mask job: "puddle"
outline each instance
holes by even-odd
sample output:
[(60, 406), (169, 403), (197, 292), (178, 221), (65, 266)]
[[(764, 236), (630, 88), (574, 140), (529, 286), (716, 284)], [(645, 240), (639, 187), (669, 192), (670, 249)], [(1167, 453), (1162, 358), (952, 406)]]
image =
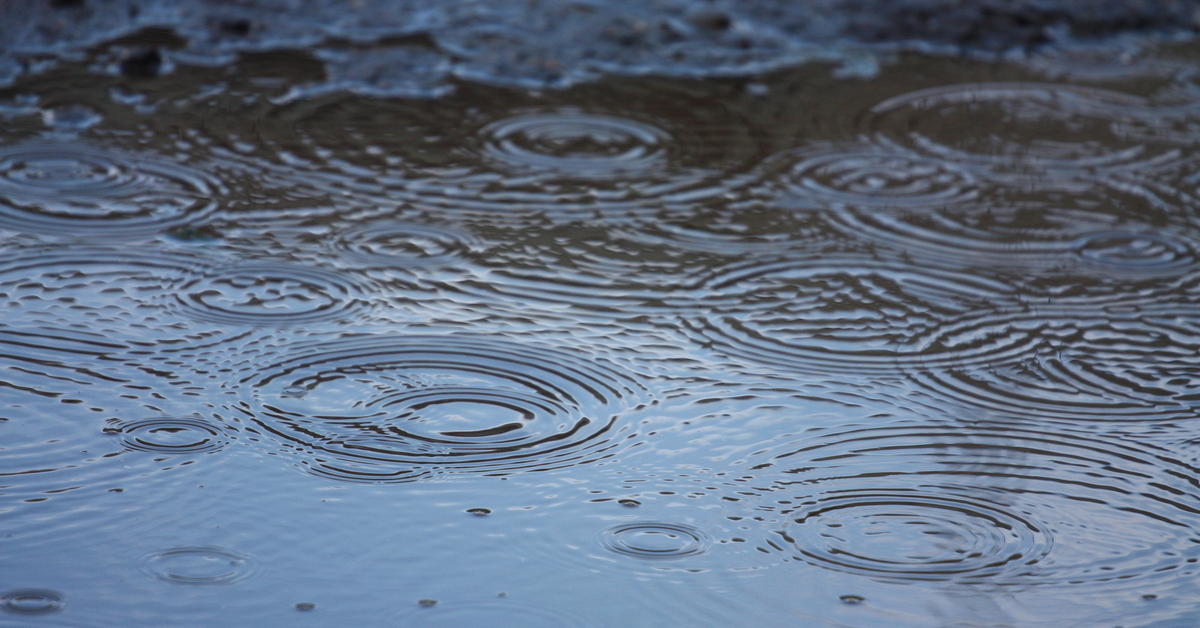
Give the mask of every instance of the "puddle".
[[(937, 625), (1154, 626), (1194, 624), (1200, 545), (1200, 487), (1191, 427), (1200, 412), (1200, 195), (1193, 152), (1200, 143), (1196, 44), (1161, 42), (1115, 54), (1117, 45), (984, 60), (896, 52), (856, 74), (841, 59), (756, 67), (782, 45), (740, 14), (687, 14), (676, 71), (704, 57), (696, 42), (750, 36), (737, 72), (699, 78), (614, 75), (553, 90), (600, 70), (530, 58), (497, 74), (511, 25), (454, 18), (426, 42), (428, 22), (397, 39), (341, 37), (369, 26), (343, 15), (316, 50), (254, 49), (251, 41), (291, 42), (287, 20), (266, 26), (230, 12), (187, 39), (152, 30), (13, 72), (0, 101), (0, 548), (0, 624), (62, 619), (67, 625), (121, 625), (135, 612), (142, 622), (412, 624), (928, 626)], [(618, 19), (604, 38), (658, 38), (664, 32)], [(381, 59), (422, 70), (402, 84)]]

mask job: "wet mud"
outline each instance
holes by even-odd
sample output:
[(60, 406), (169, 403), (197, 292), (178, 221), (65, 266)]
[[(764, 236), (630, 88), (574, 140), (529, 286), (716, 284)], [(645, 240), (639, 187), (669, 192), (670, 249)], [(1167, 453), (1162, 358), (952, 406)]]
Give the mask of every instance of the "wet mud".
[[(197, 39), (158, 29), (98, 44), (13, 74), (0, 103), (0, 625), (200, 625), (861, 626), (1188, 626), (1200, 618), (1200, 448), (1193, 432), (1200, 408), (1199, 47), (1185, 40), (1052, 48), (996, 60), (901, 51), (864, 73), (847, 72), (849, 56), (705, 78), (609, 75), (555, 90), (437, 74), (437, 91), (406, 95), (330, 79), (333, 66), (364, 71), (354, 40), (340, 50), (231, 46), (217, 62), (189, 48)], [(181, 13), (242, 38), (258, 26)], [(719, 14), (693, 17), (693, 23), (721, 29)], [(86, 13), (88, 3), (52, 9)]]

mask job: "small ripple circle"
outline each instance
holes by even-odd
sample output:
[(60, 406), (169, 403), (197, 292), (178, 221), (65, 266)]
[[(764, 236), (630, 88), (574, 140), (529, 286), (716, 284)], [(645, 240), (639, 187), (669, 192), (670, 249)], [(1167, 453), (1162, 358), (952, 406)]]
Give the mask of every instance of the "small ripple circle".
[(143, 557), (142, 562), (149, 574), (158, 579), (175, 584), (190, 585), (227, 585), (241, 581), (253, 574), (256, 564), (249, 555), (229, 548), (210, 546), (185, 546), (169, 548), (153, 552)]
[(667, 158), (664, 146), (670, 139), (665, 132), (653, 125), (618, 116), (590, 113), (570, 108), (520, 114), (496, 121), (480, 129), (484, 137), (483, 152), (486, 157), (503, 166), (520, 170), (550, 171), (567, 176), (583, 178), (608, 178), (659, 166)]
[(161, 417), (124, 423), (114, 428), (120, 431), (122, 443), (131, 450), (155, 453), (184, 454), (206, 453), (218, 451), (226, 446), (229, 440), (221, 428), (210, 422), (197, 418)]
[(700, 529), (688, 524), (656, 522), (631, 522), (613, 526), (605, 530), (602, 535), (602, 543), (605, 548), (616, 553), (637, 558), (654, 560), (683, 558), (705, 552), (712, 543), (710, 536)]
[(62, 595), (55, 591), (44, 589), (18, 589), (5, 592), (0, 596), (0, 609), (10, 613), (22, 615), (39, 615), (53, 613), (62, 610), (65, 606)]
[(213, 323), (258, 326), (285, 326), (339, 318), (348, 315), (366, 302), (367, 291), (353, 275), (313, 266), (268, 262), (245, 262), (199, 270), (180, 280), (174, 286), (173, 304), (180, 313), (196, 320)]
[(439, 225), (395, 222), (366, 224), (345, 231), (338, 236), (333, 246), (337, 253), (357, 262), (380, 268), (396, 268), (442, 266), (460, 261), (467, 253), (478, 247), (478, 243), (469, 233), (450, 227)]

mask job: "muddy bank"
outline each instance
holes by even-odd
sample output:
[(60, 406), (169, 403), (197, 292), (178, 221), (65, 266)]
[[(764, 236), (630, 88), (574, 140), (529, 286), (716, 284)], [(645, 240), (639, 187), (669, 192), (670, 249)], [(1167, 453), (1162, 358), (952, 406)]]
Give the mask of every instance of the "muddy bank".
[(951, 54), (1018, 55), (1046, 47), (1103, 41), (1115, 46), (1135, 45), (1128, 36), (1188, 37), (1200, 27), (1200, 0), (1025, 0), (1018, 2), (995, 0), (818, 0), (789, 3), (760, 0), (734, 2), (682, 0), (593, 2), (573, 0), (423, 2), (419, 0), (361, 0), (350, 4), (315, 0), (258, 0), (251, 2), (148, 2), (129, 0), (23, 0), (0, 4), (0, 83), (43, 69), (99, 44), (118, 42), (113, 62), (96, 68), (100, 72), (147, 76), (170, 71), (174, 63), (224, 65), (240, 53), (290, 49), (308, 49), (326, 71), (318, 89), (344, 89), (402, 96), (438, 96), (446, 93), (453, 78), (527, 87), (560, 87), (609, 74), (653, 74), (696, 77), (747, 75), (815, 59), (843, 61), (849, 75), (872, 75), (881, 54), (912, 48)]

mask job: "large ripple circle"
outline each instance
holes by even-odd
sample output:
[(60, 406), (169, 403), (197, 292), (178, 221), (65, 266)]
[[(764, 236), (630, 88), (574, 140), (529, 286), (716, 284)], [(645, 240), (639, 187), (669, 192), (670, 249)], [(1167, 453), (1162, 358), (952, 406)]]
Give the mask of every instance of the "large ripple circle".
[(979, 579), (998, 577), (1027, 563), (1043, 560), (1050, 549), (1049, 537), (1036, 524), (982, 502), (945, 496), (870, 490), (821, 496), (802, 516), (796, 518), (789, 533), (797, 550), (810, 562), (828, 568), (890, 579), (909, 580), (949, 580), (966, 576)]
[[(902, 365), (913, 381), (944, 406), (982, 409), (991, 415), (1065, 421), (1131, 421), (1188, 419), (1197, 416), (1200, 393), (1195, 357), (1200, 351), (1200, 322), (1191, 306), (1131, 306), (1124, 313), (1118, 306), (1107, 312), (1081, 306), (1058, 309), (995, 311), (948, 321), (912, 338), (909, 349), (918, 359)], [(974, 352), (983, 343), (1006, 339), (1022, 339), (1011, 351), (983, 360), (957, 362), (940, 360), (935, 356)]]
[(818, 143), (780, 154), (768, 161), (762, 175), (768, 188), (774, 190), (774, 196), (783, 204), (804, 207), (820, 207), (832, 204), (877, 208), (922, 208), (960, 203), (977, 196), (977, 184), (973, 176), (953, 162), (903, 149), (866, 142)]
[(201, 219), (213, 211), (221, 185), (215, 178), (158, 156), (127, 153), (74, 143), (28, 143), (0, 149), (0, 227), (40, 234), (69, 235), (109, 234), (119, 236), (157, 233)]
[(252, 388), (253, 400), (241, 408), (261, 431), (300, 459), (298, 464), (314, 474), (339, 480), (362, 482), (404, 482), (439, 473), (469, 472), (494, 474), (575, 466), (606, 457), (625, 438), (620, 416), (643, 396), (643, 389), (628, 373), (599, 361), (538, 346), (459, 336), (400, 335), (353, 338), (300, 349), (294, 355), (267, 365), (245, 382)]
[(1122, 170), (1151, 164), (1160, 159), (1176, 159), (1178, 152), (1139, 140), (1131, 129), (1140, 128), (1151, 111), (1144, 98), (1101, 89), (1042, 83), (994, 83), (969, 83), (919, 90), (883, 101), (870, 109), (864, 121), (865, 130), (891, 141), (957, 163), (980, 167), (991, 175), (1022, 177), (1075, 176), (1087, 169)]
[(776, 547), (798, 560), (829, 569), (895, 582), (939, 580), (1012, 586), (1109, 582), (1134, 588), (1158, 577), (1184, 578), (1195, 574), (1200, 556), (1200, 504), (1193, 487), (1194, 468), (1180, 462), (1174, 452), (1127, 439), (1097, 437), (1088, 431), (1060, 430), (989, 421), (956, 422), (913, 419), (847, 425), (780, 436), (756, 457), (761, 482), (771, 475), (777, 478), (772, 499), (789, 520)]
[(940, 325), (942, 321), (1013, 299), (1011, 288), (1004, 283), (959, 272), (908, 268), (859, 257), (831, 255), (823, 258), (758, 261), (733, 265), (713, 275), (693, 315), (683, 319), (683, 329), (698, 343), (736, 358), (793, 371), (824, 373), (894, 373), (905, 363), (964, 363), (989, 362), (1019, 351), (1032, 340), (1020, 334), (997, 335), (954, 347), (914, 347), (909, 339)]

